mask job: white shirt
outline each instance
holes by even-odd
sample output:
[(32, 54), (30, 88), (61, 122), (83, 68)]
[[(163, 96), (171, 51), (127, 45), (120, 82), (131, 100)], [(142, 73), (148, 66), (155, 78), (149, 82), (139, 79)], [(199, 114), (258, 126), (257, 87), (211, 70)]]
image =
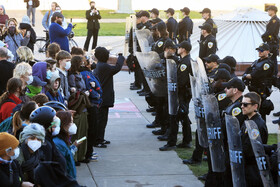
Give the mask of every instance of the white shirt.
[(32, 6), (33, 5), (33, 1), (31, 0), (29, 0), (28, 3), (28, 5)]

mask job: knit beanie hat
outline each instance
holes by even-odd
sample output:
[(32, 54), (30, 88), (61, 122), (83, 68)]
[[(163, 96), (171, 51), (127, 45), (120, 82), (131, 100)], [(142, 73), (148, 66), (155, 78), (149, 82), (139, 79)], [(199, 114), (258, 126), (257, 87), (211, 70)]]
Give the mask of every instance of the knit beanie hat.
[(16, 137), (8, 133), (4, 132), (0, 133), (0, 155), (4, 155), (6, 153), (6, 149), (10, 148), (11, 147), (13, 149), (17, 148), (19, 144), (19, 142), (16, 138)]
[(27, 126), (23, 128), (23, 130), (20, 134), (19, 139), (21, 143), (23, 142), (27, 139), (32, 136), (36, 136), (35, 137), (43, 142), (45, 141), (45, 131), (44, 127), (37, 123), (32, 123)]

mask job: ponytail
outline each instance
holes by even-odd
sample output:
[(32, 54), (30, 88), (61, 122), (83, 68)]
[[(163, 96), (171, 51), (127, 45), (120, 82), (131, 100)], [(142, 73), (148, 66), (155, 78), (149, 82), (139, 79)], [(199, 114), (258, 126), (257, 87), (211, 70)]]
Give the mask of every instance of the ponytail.
[(4, 92), (0, 97), (0, 109), (3, 103), (4, 105), (4, 101), (8, 99), (9, 97), (9, 92)]
[(13, 134), (15, 137), (17, 132), (22, 126), (22, 121), (20, 117), (20, 111), (18, 111), (14, 113), (12, 121), (13, 130)]

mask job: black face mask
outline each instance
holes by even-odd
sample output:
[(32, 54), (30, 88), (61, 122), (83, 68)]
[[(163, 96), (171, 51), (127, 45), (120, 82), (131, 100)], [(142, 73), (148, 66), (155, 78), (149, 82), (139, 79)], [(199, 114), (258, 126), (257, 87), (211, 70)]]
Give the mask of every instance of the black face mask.
[(96, 68), (96, 64), (94, 63), (92, 63), (91, 68), (91, 70), (94, 70)]
[(16, 32), (16, 28), (14, 27), (9, 27), (8, 32), (11, 36), (15, 36), (14, 35)]

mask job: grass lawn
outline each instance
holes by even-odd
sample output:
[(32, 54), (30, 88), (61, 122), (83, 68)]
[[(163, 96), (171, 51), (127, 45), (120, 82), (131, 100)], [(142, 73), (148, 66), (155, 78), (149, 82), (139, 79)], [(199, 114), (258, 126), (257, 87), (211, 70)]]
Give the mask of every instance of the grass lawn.
[[(125, 23), (100, 23), (99, 37), (100, 36), (124, 36), (125, 34)], [(77, 23), (76, 27), (74, 28), (75, 36), (86, 36), (87, 34), (87, 27), (86, 23)]]
[[(102, 17), (102, 19), (124, 19), (130, 15), (131, 14), (125, 14), (115, 13), (115, 11), (113, 10), (100, 10), (100, 14)], [(62, 12), (65, 17), (68, 18), (85, 18), (85, 14), (86, 10), (63, 10)], [(200, 13), (195, 11), (191, 11), (190, 14), (190, 18), (195, 19), (201, 19), (201, 15)], [(163, 11), (165, 10), (160, 10), (160, 17), (162, 18), (166, 18), (166, 13)], [(174, 17), (175, 17), (176, 19), (178, 14), (180, 19), (182, 18), (182, 13), (178, 10), (177, 10)], [(44, 10), (40, 11), (44, 14), (46, 13), (46, 10)], [(136, 10), (137, 13), (140, 10)]]
[[(183, 159), (190, 159), (192, 155), (193, 151), (195, 147), (195, 133), (192, 134), (193, 138), (193, 147), (191, 149), (179, 148), (178, 148), (175, 150), (180, 158)], [(194, 166), (190, 165), (187, 166), (191, 169), (195, 176), (200, 176), (208, 172), (208, 166), (206, 161), (202, 161), (202, 164)], [(277, 144), (277, 134), (269, 134), (268, 141), (267, 145)]]

